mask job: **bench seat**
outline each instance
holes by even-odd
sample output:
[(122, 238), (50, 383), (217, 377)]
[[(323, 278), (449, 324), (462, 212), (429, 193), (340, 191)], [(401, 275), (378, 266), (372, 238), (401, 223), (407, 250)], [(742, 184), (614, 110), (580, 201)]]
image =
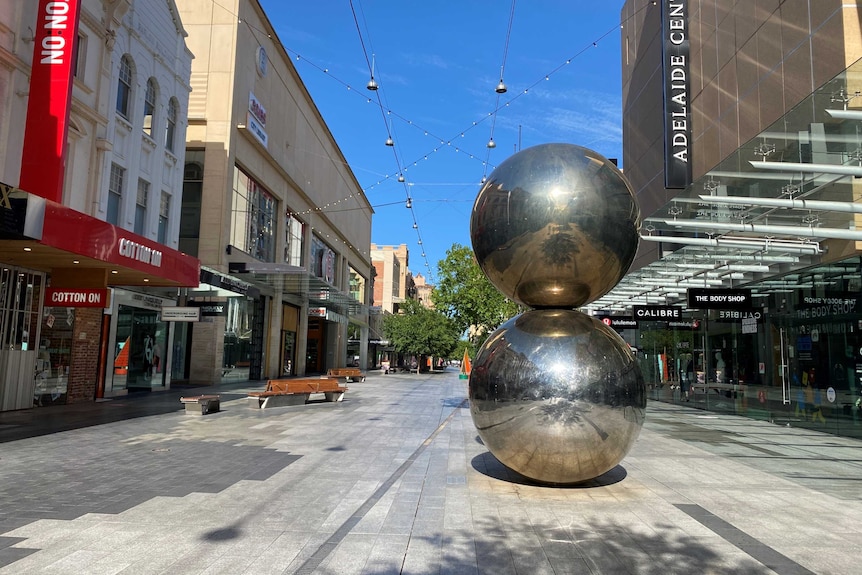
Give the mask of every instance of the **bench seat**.
[(344, 393), (349, 389), (345, 386), (341, 386), (337, 380), (330, 378), (297, 378), (293, 379), (269, 380), (264, 391), (258, 392), (250, 392), (248, 396), (250, 405), (260, 408), (299, 405), (303, 405), (309, 401), (311, 394), (323, 393), (326, 400), (330, 402), (342, 401)]
[(198, 395), (196, 396), (185, 396), (180, 398), (181, 403), (184, 403), (186, 414), (204, 415), (211, 413), (220, 411), (220, 395)]
[(327, 372), (327, 376), (332, 378), (343, 379), (348, 382), (357, 381), (364, 382), (366, 377), (364, 373), (358, 368), (330, 368)]

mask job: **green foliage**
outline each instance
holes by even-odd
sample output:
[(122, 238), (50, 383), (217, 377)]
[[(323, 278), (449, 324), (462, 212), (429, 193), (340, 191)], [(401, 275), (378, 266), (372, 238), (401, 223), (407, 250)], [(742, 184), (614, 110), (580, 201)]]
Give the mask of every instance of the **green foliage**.
[(447, 253), (446, 258), (438, 263), (438, 281), (430, 297), (435, 307), (454, 321), (462, 334), (472, 327), (471, 341), (482, 341), (488, 333), (521, 311), (518, 305), (505, 297), (493, 286), (480, 269), (470, 248), (454, 243)]
[(401, 313), (383, 316), (383, 330), (396, 352), (409, 355), (419, 355), (423, 354), (438, 357), (450, 357), (458, 342), (460, 333), (455, 323), (443, 314), (435, 310), (427, 309), (415, 300), (407, 299), (401, 306)]

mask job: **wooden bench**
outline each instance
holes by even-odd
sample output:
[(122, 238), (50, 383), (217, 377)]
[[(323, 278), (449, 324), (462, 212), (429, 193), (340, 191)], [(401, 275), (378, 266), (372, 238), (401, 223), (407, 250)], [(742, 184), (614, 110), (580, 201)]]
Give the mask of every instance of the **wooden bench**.
[(311, 394), (323, 393), (326, 401), (333, 402), (342, 401), (344, 393), (349, 389), (345, 386), (341, 386), (337, 380), (330, 378), (295, 378), (292, 379), (269, 380), (264, 391), (260, 392), (250, 392), (248, 396), (250, 404), (257, 408), (302, 405), (309, 401)]
[(361, 382), (365, 382), (365, 374), (358, 368), (351, 368), (345, 367), (343, 368), (330, 368), (327, 373), (327, 376), (332, 378), (343, 379), (347, 382), (358, 380)]
[(220, 395), (199, 395), (197, 396), (191, 396), (181, 397), (180, 400), (184, 405), (186, 414), (203, 415), (220, 411)]

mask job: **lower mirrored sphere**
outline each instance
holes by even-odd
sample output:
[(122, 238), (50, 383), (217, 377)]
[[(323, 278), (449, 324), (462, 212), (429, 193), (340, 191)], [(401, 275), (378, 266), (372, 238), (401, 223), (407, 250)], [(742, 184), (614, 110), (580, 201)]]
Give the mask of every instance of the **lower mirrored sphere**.
[(471, 415), (480, 436), (488, 450), (505, 466), (535, 481), (554, 484), (573, 484), (593, 479), (614, 468), (630, 450), (642, 429), (646, 405), (645, 383), (634, 356), (620, 336), (601, 322), (580, 312), (569, 310), (531, 310), (509, 320), (488, 337), (473, 363), (469, 383)]

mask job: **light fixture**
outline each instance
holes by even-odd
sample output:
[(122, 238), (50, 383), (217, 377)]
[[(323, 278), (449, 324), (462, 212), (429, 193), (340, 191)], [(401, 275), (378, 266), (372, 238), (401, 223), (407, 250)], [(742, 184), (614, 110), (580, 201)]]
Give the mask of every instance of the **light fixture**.
[(112, 275), (113, 274), (117, 274), (119, 273), (118, 270), (111, 270)]
[(404, 176), (401, 174), (399, 174), (398, 178), (398, 182), (404, 182), (405, 180)]
[(787, 235), (795, 237), (817, 237), (831, 239), (841, 239), (855, 241), (862, 241), (862, 231), (842, 228), (829, 228), (802, 226), (723, 222), (679, 219), (680, 220), (664, 220), (665, 225), (693, 229), (724, 230), (730, 231)]
[(862, 213), (862, 204), (847, 202), (785, 198), (765, 198), (742, 196), (711, 196), (699, 195), (702, 200), (720, 204), (734, 204), (764, 207), (778, 207), (794, 209), (808, 209), (852, 213)]
[(818, 174), (830, 174), (846, 176), (862, 177), (862, 166), (857, 166), (837, 164), (833, 164), (782, 162), (749, 161), (749, 164), (756, 169), (775, 171), (800, 172)]
[(414, 223), (413, 225), (413, 229), (418, 229), (418, 224)]
[(78, 260), (73, 260), (72, 263), (74, 264), (78, 264), (81, 262)]
[(385, 145), (390, 147), (394, 146), (394, 142), (391, 136), (389, 137), (388, 137), (385, 143)]
[(507, 88), (503, 81), (502, 77), (499, 83), (495, 89), (495, 92), (499, 94), (503, 94), (507, 92)]
[(717, 238), (713, 238), (682, 236), (663, 236), (641, 235), (640, 240), (667, 243), (674, 243), (692, 246), (703, 246), (759, 249), (765, 251), (778, 251), (809, 255), (817, 255), (823, 253), (818, 242), (795, 241), (789, 240), (778, 240), (770, 238), (744, 238), (729, 236), (724, 236)]
[(33, 249), (29, 247), (25, 247), (22, 249), (26, 252), (31, 252), (32, 250)]
[(487, 148), (491, 148), (491, 149), (496, 147), (496, 143), (494, 141), (492, 136), (487, 143)]
[(408, 197), (407, 200), (406, 205), (405, 207), (409, 209), (412, 208), (412, 199)]
[(366, 87), (369, 91), (374, 91), (378, 90), (378, 85), (374, 79), (374, 55), (372, 55), (372, 59), (371, 74), (370, 79)]
[(150, 281), (149, 278), (144, 278), (143, 280), (144, 282), (148, 282)]

